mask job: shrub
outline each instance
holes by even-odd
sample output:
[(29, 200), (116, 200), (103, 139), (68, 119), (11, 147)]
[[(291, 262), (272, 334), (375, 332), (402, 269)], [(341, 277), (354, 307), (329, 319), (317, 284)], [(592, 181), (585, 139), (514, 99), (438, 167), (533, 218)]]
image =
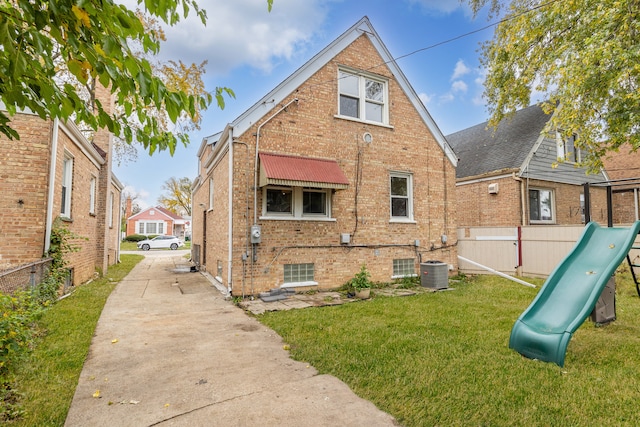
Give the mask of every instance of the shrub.
[(345, 284), (346, 289), (351, 292), (352, 291), (358, 292), (363, 289), (370, 288), (372, 287), (372, 283), (370, 279), (370, 274), (367, 269), (365, 264), (362, 264), (360, 271), (351, 279)]
[(124, 239), (124, 241), (135, 242), (140, 242), (138, 241), (146, 240), (148, 237), (144, 235), (136, 234), (131, 234), (133, 235), (126, 236)]

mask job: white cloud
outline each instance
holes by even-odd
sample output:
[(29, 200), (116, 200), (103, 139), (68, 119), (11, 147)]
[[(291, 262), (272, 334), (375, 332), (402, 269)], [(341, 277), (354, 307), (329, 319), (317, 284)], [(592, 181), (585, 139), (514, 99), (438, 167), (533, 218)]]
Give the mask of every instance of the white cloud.
[(461, 80), (457, 80), (452, 83), (451, 89), (453, 93), (466, 93), (468, 89), (468, 85), (463, 81)]
[(458, 79), (463, 76), (471, 72), (471, 69), (465, 64), (464, 60), (460, 59), (456, 62), (456, 63), (453, 74), (452, 75), (450, 79), (451, 81)]
[(430, 95), (425, 93), (419, 93), (418, 96), (421, 101), (422, 101), (423, 105), (427, 106), (432, 100), (434, 97), (434, 95)]
[[(296, 49), (308, 41), (321, 27), (326, 16), (327, 2), (320, 0), (279, 0), (275, 2), (271, 13), (267, 12), (267, 1), (243, 0), (199, 0), (198, 5), (207, 12), (207, 26), (203, 26), (198, 17), (193, 13), (173, 27), (165, 27), (166, 40), (161, 47), (160, 58), (180, 60), (186, 63), (208, 61), (207, 71), (216, 74), (224, 74), (245, 64), (269, 73), (277, 61), (291, 59), (296, 53)], [(136, 5), (133, 0), (122, 0), (128, 7), (135, 9)]]
[(442, 95), (439, 98), (440, 103), (444, 104), (447, 103), (451, 102), (455, 99), (454, 95), (450, 92), (447, 93)]

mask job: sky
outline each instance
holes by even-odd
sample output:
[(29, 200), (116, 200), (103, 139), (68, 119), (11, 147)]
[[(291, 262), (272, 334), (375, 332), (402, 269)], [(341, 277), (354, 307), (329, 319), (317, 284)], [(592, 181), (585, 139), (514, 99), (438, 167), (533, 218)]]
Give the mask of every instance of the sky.
[[(489, 118), (482, 94), (485, 73), (480, 64), (480, 44), (493, 37), (493, 27), (464, 37), (458, 37), (487, 26), (490, 22), (483, 11), (474, 18), (468, 6), (454, 0), (275, 0), (272, 11), (268, 12), (266, 0), (198, 0), (199, 6), (207, 11), (208, 21), (206, 27), (193, 15), (175, 26), (165, 28), (167, 41), (161, 47), (159, 59), (198, 63), (208, 61), (204, 78), (207, 89), (212, 92), (219, 86), (232, 88), (236, 98), (227, 98), (224, 111), (213, 105), (204, 113), (200, 131), (189, 132), (190, 144), (186, 147), (179, 145), (173, 156), (166, 152), (155, 152), (152, 156), (140, 149), (137, 160), (114, 165), (114, 173), (125, 186), (125, 192), (137, 196), (135, 201), (143, 208), (157, 205), (159, 197), (164, 193), (163, 185), (170, 177), (195, 179), (197, 175), (197, 152), (204, 137), (217, 133), (363, 17), (367, 16), (378, 34), (404, 73), (444, 135), (484, 122)], [(135, 0), (123, 0), (131, 8), (135, 8)]]

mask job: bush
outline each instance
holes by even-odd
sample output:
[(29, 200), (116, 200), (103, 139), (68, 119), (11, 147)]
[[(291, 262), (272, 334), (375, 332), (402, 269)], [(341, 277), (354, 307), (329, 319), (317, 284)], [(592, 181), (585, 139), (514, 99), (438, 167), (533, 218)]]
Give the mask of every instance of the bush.
[(146, 240), (148, 237), (144, 235), (136, 234), (131, 234), (133, 235), (126, 236), (124, 239), (124, 241), (135, 242), (140, 242), (138, 241)]

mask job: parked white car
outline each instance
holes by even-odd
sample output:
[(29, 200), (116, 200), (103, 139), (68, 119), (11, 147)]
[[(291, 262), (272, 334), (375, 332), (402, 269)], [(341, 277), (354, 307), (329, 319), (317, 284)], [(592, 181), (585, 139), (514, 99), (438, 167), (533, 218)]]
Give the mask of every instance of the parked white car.
[(150, 249), (157, 249), (168, 248), (172, 250), (176, 250), (180, 247), (184, 246), (184, 244), (178, 237), (169, 235), (160, 235), (151, 239), (144, 240), (137, 243), (138, 248), (146, 251)]

